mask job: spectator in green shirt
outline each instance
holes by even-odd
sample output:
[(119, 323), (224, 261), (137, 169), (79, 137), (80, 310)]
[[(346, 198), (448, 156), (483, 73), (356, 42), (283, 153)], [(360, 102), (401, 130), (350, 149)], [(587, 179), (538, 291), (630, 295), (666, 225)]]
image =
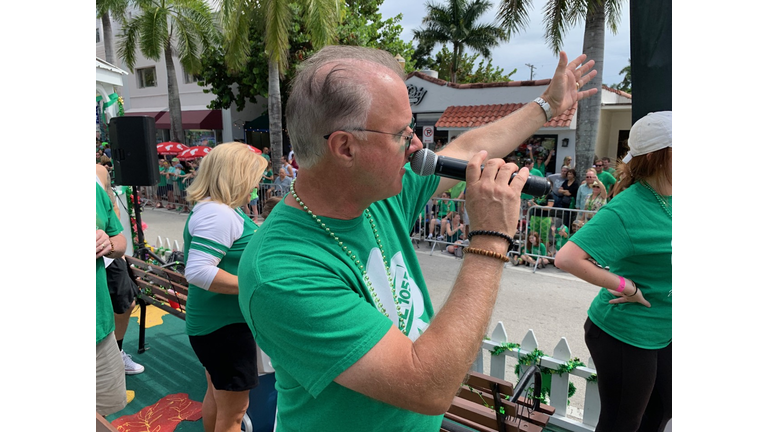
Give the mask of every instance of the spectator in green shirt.
[(603, 157), (602, 159), (603, 165), (603, 169), (609, 173), (613, 176), (616, 177), (615, 171), (617, 170), (610, 165), (612, 164), (612, 160), (608, 157)]
[(595, 164), (595, 172), (596, 170), (598, 180), (604, 185), (607, 192), (610, 197), (613, 185), (617, 182), (616, 181), (615, 177), (608, 172), (604, 170), (604, 163), (602, 159), (598, 159)]

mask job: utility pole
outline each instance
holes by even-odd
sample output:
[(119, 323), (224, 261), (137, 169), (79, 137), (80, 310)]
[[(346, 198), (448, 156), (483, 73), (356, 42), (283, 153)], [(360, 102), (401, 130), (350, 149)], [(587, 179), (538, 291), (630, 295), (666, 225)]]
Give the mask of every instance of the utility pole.
[(535, 68), (535, 66), (531, 64), (527, 64), (526, 62), (526, 66), (527, 66), (531, 69), (530, 74), (530, 80), (532, 80), (533, 76), (533, 71)]

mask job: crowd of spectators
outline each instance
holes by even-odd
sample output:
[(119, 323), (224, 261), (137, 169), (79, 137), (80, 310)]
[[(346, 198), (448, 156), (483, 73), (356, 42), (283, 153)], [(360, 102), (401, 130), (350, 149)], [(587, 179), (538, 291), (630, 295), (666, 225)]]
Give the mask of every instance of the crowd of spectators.
[[(537, 266), (542, 268), (553, 262), (552, 258), (563, 245), (610, 200), (611, 188), (617, 181), (611, 159), (607, 157), (595, 158), (593, 165), (580, 177), (577, 172), (571, 156), (564, 157), (558, 173), (547, 173), (546, 168), (553, 156), (553, 152), (533, 154), (529, 147), (528, 157), (522, 158), (518, 155), (512, 154), (506, 157), (507, 161), (518, 163), (528, 168), (532, 175), (545, 177), (551, 185), (551, 191), (548, 195), (536, 197), (522, 193), (520, 225), (516, 234), (520, 247), (513, 251), (512, 261), (514, 265), (535, 265), (537, 257), (542, 257)], [(432, 198), (420, 215), (412, 231), (412, 237), (417, 240), (435, 241), (442, 245), (446, 254), (460, 255), (460, 246), (465, 238), (451, 238), (455, 224), (469, 225), (463, 210), (465, 186), (463, 182), (456, 187)], [(453, 224), (454, 217), (460, 218)], [(469, 229), (459, 230), (466, 233)]]

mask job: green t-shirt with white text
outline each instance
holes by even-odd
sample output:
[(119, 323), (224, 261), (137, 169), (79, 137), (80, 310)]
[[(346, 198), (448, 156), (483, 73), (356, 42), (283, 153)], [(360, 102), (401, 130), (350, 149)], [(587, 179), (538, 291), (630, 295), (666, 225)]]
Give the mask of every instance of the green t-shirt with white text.
[[(276, 423), (277, 431), (438, 431), (443, 417), (419, 414), (372, 399), (336, 383), (334, 379), (368, 352), (398, 321), (386, 267), (375, 236), (379, 235), (406, 323), (405, 332), (412, 341), (425, 331), (435, 313), (409, 234), (420, 211), (436, 190), (440, 178), (417, 176), (407, 165), (402, 192), (394, 197), (373, 203), (369, 208), (376, 226), (376, 234), (365, 214), (350, 220), (321, 218), (325, 225), (359, 261), (354, 263), (340, 245), (304, 211), (279, 203), (245, 249), (239, 268), (239, 296), (240, 308), (260, 347), (270, 358), (275, 371), (278, 409)], [(366, 284), (359, 266), (364, 267), (374, 292), (385, 308), (386, 316), (378, 310)]]

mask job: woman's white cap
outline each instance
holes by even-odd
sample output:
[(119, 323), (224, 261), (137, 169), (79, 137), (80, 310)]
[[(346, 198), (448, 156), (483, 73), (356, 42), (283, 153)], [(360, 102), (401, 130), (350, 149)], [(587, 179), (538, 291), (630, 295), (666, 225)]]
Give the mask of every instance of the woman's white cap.
[(635, 156), (639, 156), (672, 146), (672, 111), (659, 111), (650, 113), (638, 120), (632, 127), (629, 134), (628, 144), (630, 149), (623, 162), (627, 163)]

